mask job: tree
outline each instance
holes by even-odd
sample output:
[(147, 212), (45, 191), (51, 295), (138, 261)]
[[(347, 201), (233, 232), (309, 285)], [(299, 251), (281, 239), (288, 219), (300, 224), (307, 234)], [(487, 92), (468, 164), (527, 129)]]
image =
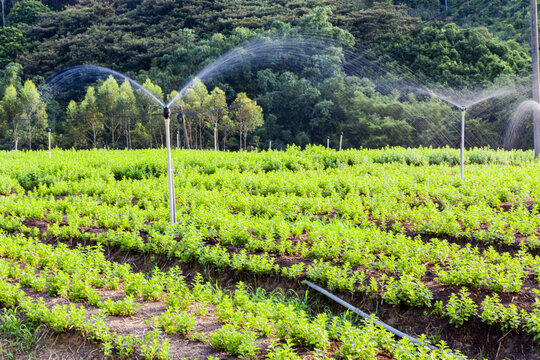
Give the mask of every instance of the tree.
[(420, 23), (420, 19), (409, 15), (412, 10), (408, 7), (400, 4), (396, 5), (380, 2), (375, 2), (371, 7), (364, 9), (353, 8), (347, 13), (343, 14), (343, 11), (334, 17), (333, 23), (340, 27), (347, 29), (353, 34), (357, 42), (361, 43), (370, 42), (374, 42), (378, 43), (391, 41), (398, 35), (409, 32), (416, 28)]
[(256, 102), (249, 99), (245, 93), (239, 93), (232, 104), (233, 112), (240, 138), (240, 148), (242, 148), (242, 135), (243, 137), (243, 147), (244, 149), (248, 146), (246, 140), (248, 134), (251, 133), (264, 124), (263, 115), (263, 110)]
[(82, 118), (80, 108), (74, 100), (71, 100), (66, 110), (66, 124), (68, 129), (67, 134), (69, 138), (71, 146), (78, 148), (86, 148), (88, 144), (87, 133), (87, 128), (88, 124), (83, 121)]
[(7, 20), (10, 24), (20, 24), (18, 23), (34, 24), (39, 19), (39, 15), (45, 13), (50, 12), (50, 9), (39, 0), (21, 0), (16, 3), (10, 11)]
[[(228, 130), (228, 126), (227, 121), (221, 126), (220, 121), (227, 113), (227, 106), (226, 95), (224, 91), (217, 87), (209, 94), (209, 95), (204, 102), (203, 107), (206, 112), (207, 122), (207, 126), (213, 128), (215, 123), (219, 130), (222, 127)], [(225, 142), (226, 132), (224, 132), (224, 140)], [(219, 140), (217, 139), (217, 144), (219, 144)]]
[(355, 42), (354, 36), (346, 30), (333, 25), (329, 20), (330, 16), (334, 14), (329, 6), (317, 6), (310, 13), (301, 19), (298, 25), (302, 28), (320, 34), (328, 35), (335, 40), (339, 41), (342, 44), (352, 46)]
[(0, 74), (0, 99), (3, 95), (5, 90), (9, 85), (14, 84), (15, 88), (20, 90), (22, 86), (21, 74), (22, 68), (21, 64), (15, 63), (9, 63)]
[(227, 143), (228, 138), (232, 135), (235, 130), (235, 123), (231, 117), (231, 116), (230, 112), (226, 112), (221, 119), (219, 129), (221, 131), (222, 137), (222, 149), (225, 150), (227, 149)]
[(22, 118), (24, 122), (25, 134), (23, 138), (26, 142), (30, 151), (32, 148), (32, 142), (37, 133), (42, 135), (47, 127), (47, 118), (46, 105), (42, 100), (40, 94), (35, 85), (31, 80), (27, 80), (20, 92), (22, 112)]
[(43, 3), (51, 8), (55, 10), (62, 10), (65, 6), (70, 5), (77, 3), (77, 0), (43, 0)]
[[(205, 110), (205, 105), (208, 101), (209, 96), (207, 88), (197, 77), (193, 81), (192, 85), (185, 93), (181, 100), (184, 111), (190, 114), (184, 118), (188, 121), (188, 126), (190, 145), (195, 145), (196, 148), (203, 148), (203, 131), (205, 124), (205, 120), (208, 115)], [(195, 128), (193, 131), (193, 124)]]
[(118, 84), (112, 75), (110, 75), (97, 90), (96, 98), (96, 102), (98, 110), (98, 114), (101, 118), (103, 123), (110, 133), (111, 139), (111, 147), (115, 150), (117, 143), (116, 132), (122, 123), (122, 119), (116, 113), (120, 90)]
[(84, 98), (79, 107), (79, 114), (82, 121), (84, 122), (86, 129), (89, 129), (92, 142), (92, 145), (95, 149), (97, 146), (97, 138), (102, 132), (104, 128), (103, 121), (102, 117), (97, 113), (98, 109), (96, 95), (94, 87), (89, 87)]
[(2, 113), (4, 122), (10, 126), (11, 140), (15, 150), (18, 150), (19, 133), (19, 128), (21, 119), (22, 111), (22, 105), (18, 95), (17, 89), (13, 85), (9, 85), (6, 89), (3, 96), (1, 104), (3, 108), (3, 113)]
[(131, 133), (132, 127), (132, 122), (136, 119), (138, 114), (138, 110), (136, 106), (136, 99), (130, 82), (126, 79), (120, 87), (119, 92), (118, 100), (116, 106), (116, 113), (119, 118), (123, 120), (126, 139), (126, 148), (131, 149), (132, 145)]
[(495, 38), (484, 28), (463, 29), (455, 24), (448, 24), (437, 23), (424, 26), (420, 29), (402, 37), (397, 37), (387, 48), (393, 58), (416, 74), (439, 84), (457, 87), (472, 87), (495, 81), (498, 77), (519, 74), (524, 74), (529, 70), (530, 60), (528, 53), (513, 41), (503, 41)]
[[(154, 116), (156, 113), (161, 111), (155, 101), (141, 90), (137, 90), (135, 93), (137, 103), (139, 108), (139, 113), (144, 117), (144, 124), (138, 125), (136, 124), (137, 133), (139, 137), (143, 136), (148, 138), (149, 142), (146, 146), (153, 147), (153, 144), (163, 146), (164, 142), (164, 128), (163, 121), (161, 116)], [(142, 86), (156, 97), (159, 99), (163, 99), (163, 92), (160, 86), (154, 84), (151, 80), (147, 78)], [(148, 133), (147, 136), (141, 131), (144, 127)]]
[(0, 28), (0, 68), (5, 66), (11, 62), (14, 61), (17, 56), (24, 51), (25, 47), (24, 35), (18, 28), (14, 27), (9, 27), (5, 26), (5, 27)]

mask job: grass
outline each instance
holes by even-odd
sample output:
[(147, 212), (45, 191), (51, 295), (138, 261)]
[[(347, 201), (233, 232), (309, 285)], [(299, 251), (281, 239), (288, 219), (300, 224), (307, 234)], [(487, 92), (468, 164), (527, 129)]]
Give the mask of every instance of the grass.
[(38, 340), (38, 335), (42, 326), (26, 319), (14, 308), (5, 308), (0, 316), (0, 356), (2, 360), (15, 359), (21, 356), (28, 356), (29, 360), (35, 358), (33, 353), (37, 350)]

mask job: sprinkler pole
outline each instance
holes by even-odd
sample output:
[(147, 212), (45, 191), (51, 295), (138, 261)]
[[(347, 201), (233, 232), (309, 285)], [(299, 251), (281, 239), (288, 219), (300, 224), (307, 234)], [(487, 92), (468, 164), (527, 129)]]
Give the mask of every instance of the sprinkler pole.
[(342, 149), (342, 145), (343, 135), (343, 131), (341, 131), (340, 135), (339, 150), (340, 152)]
[(466, 109), (465, 107), (461, 107), (461, 140), (460, 153), (461, 173), (461, 180), (465, 179), (464, 178), (464, 166), (465, 136), (465, 119)]
[(176, 224), (176, 206), (175, 201), (174, 178), (174, 171), (172, 158), (171, 154), (170, 123), (170, 111), (169, 107), (164, 107), (163, 112), (166, 134), (166, 142), (168, 162), (168, 179), (169, 195), (170, 215), (170, 219), (171, 225)]
[[(531, 53), (532, 57), (532, 77), (533, 81), (532, 86), (532, 90), (533, 100), (540, 104), (540, 93), (539, 86), (540, 88), (539, 71), (539, 53), (538, 30), (537, 0), (530, 0), (531, 14), (531, 45), (532, 49)], [(540, 112), (537, 110), (533, 110), (533, 137), (535, 157), (538, 158), (540, 155)]]
[(329, 136), (327, 136), (327, 149), (329, 149)]
[(51, 159), (51, 130), (52, 129), (48, 128), (48, 145), (49, 155), (49, 159)]
[(217, 124), (218, 123), (214, 122), (214, 145), (215, 151), (217, 154), (218, 149), (217, 128)]
[(180, 147), (179, 132), (179, 130), (177, 130), (176, 137), (176, 143), (177, 151)]
[(272, 140), (270, 140), (269, 143), (269, 150), (272, 150)]

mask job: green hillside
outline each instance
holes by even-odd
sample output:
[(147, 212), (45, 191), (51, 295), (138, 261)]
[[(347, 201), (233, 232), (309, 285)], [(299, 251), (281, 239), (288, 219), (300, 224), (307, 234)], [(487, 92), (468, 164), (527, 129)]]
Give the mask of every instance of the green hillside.
[[(530, 69), (530, 57), (528, 47), (528, 4), (516, 1), (448, 1), (449, 10), (445, 11), (444, 1), (418, 0), (410, 1), (315, 0), (277, 1), (255, 0), (184, 1), (176, 0), (84, 0), (56, 1), (20, 0), (6, 3), (6, 26), (0, 29), (0, 68), (4, 68), (0, 90), (0, 100), (5, 96), (5, 90), (11, 82), (19, 91), (25, 79), (30, 79), (39, 86), (50, 75), (63, 68), (83, 64), (101, 65), (122, 72), (143, 83), (149, 80), (166, 96), (186, 83), (205, 66), (234, 47), (254, 39), (291, 36), (303, 33), (330, 41), (332, 46), (308, 63), (291, 68), (275, 66), (247, 65), (239, 72), (204, 81), (209, 93), (216, 87), (224, 91), (229, 106), (242, 92), (262, 106), (265, 121), (253, 131), (244, 131), (250, 146), (257, 147), (272, 141), (278, 145), (324, 143), (328, 135), (334, 140), (344, 130), (344, 144), (348, 147), (375, 147), (389, 145), (456, 145), (458, 141), (455, 121), (459, 118), (451, 108), (437, 100), (418, 97), (414, 99), (399, 87), (382, 91), (377, 82), (383, 79), (397, 79), (432, 87), (444, 86), (451, 92), (525, 81)], [(87, 84), (80, 84), (79, 89), (64, 89), (62, 96), (48, 97), (47, 120), (39, 122), (56, 132), (59, 146), (85, 148), (97, 143), (89, 137), (73, 144), (69, 135), (90, 128), (76, 129), (69, 125), (66, 111), (69, 100), (83, 101)], [(468, 146), (502, 146), (509, 115), (508, 100), (503, 100), (504, 106), (490, 106), (490, 112), (472, 111), (472, 132)], [(121, 138), (117, 141), (104, 123), (98, 142), (104, 146), (130, 147), (130, 129), (139, 126), (139, 147), (159, 146), (163, 143), (151, 129), (152, 125), (137, 111), (131, 124), (121, 124)], [(234, 133), (241, 131), (233, 113), (221, 112), (218, 121), (224, 125), (222, 137), (228, 137), (233, 148), (241, 148)], [(212, 146), (212, 124), (216, 121), (200, 114), (197, 119), (187, 118), (194, 126), (199, 121), (199, 147)], [(4, 126), (2, 148), (14, 148), (17, 129), (8, 125), (14, 116), (3, 111)], [(366, 74), (366, 62), (350, 60), (368, 52), (372, 66), (382, 65), (384, 69)], [(524, 148), (530, 147), (530, 139), (525, 136), (515, 145)], [(14, 65), (8, 66), (12, 61), (21, 64), (20, 72)], [(28, 146), (29, 140), (20, 139), (22, 146)]]

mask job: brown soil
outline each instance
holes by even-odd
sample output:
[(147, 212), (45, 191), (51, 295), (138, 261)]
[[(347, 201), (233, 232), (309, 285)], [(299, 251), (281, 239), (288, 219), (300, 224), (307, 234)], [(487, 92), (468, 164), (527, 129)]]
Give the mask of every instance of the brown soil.
[[(414, 335), (435, 334), (435, 339), (444, 339), (450, 348), (458, 349), (471, 357), (482, 356), (492, 359), (538, 359), (540, 350), (531, 337), (521, 332), (511, 332), (505, 335), (495, 327), (482, 323), (479, 318), (471, 319), (462, 327), (457, 329), (450, 325), (447, 319), (441, 319), (433, 316), (421, 309), (406, 307), (393, 307), (358, 293), (353, 294), (340, 294), (344, 299), (368, 312), (374, 312), (384, 321), (407, 333)], [(127, 253), (117, 248), (106, 247), (105, 252), (109, 260), (124, 263), (129, 263), (135, 271), (150, 271), (155, 265), (164, 268), (179, 264), (189, 280), (197, 273), (203, 273), (208, 277), (217, 280), (222, 287), (233, 288), (238, 281), (243, 281), (254, 287), (260, 287), (270, 291), (279, 288), (285, 291), (289, 289), (295, 290), (300, 296), (308, 289), (298, 280), (291, 280), (275, 274), (259, 276), (247, 272), (219, 271), (211, 267), (198, 264), (181, 264), (164, 256), (151, 255), (143, 256), (139, 254)], [(501, 294), (502, 303), (513, 303), (520, 308), (529, 310), (534, 300), (528, 287), (537, 288), (537, 282), (531, 277), (524, 281), (523, 291), (517, 294)], [(435, 300), (448, 298), (450, 294), (459, 291), (459, 287), (454, 287), (430, 281), (428, 273), (426, 280), (428, 286), (434, 293)], [(310, 263), (309, 259), (290, 256), (275, 256), (276, 264), (291, 265), (299, 262)], [(318, 295), (310, 292), (322, 306), (330, 307), (337, 311), (344, 309)], [(475, 291), (470, 295), (478, 302), (489, 292), (485, 291)], [(46, 231), (42, 221), (27, 220), (27, 226), (37, 225), (41, 231)], [(229, 252), (238, 252), (240, 249), (228, 245)], [(73, 238), (69, 244), (74, 247), (80, 242)], [(49, 239), (54, 244), (58, 239)]]
[(43, 331), (39, 338), (36, 350), (29, 354), (22, 354), (17, 356), (16, 359), (24, 360), (28, 359), (45, 360), (50, 360), (54, 359), (61, 360), (78, 360), (82, 359), (95, 360), (101, 360), (105, 358), (100, 350), (98, 345), (86, 339), (79, 333), (75, 331), (70, 331), (59, 333), (48, 329)]

